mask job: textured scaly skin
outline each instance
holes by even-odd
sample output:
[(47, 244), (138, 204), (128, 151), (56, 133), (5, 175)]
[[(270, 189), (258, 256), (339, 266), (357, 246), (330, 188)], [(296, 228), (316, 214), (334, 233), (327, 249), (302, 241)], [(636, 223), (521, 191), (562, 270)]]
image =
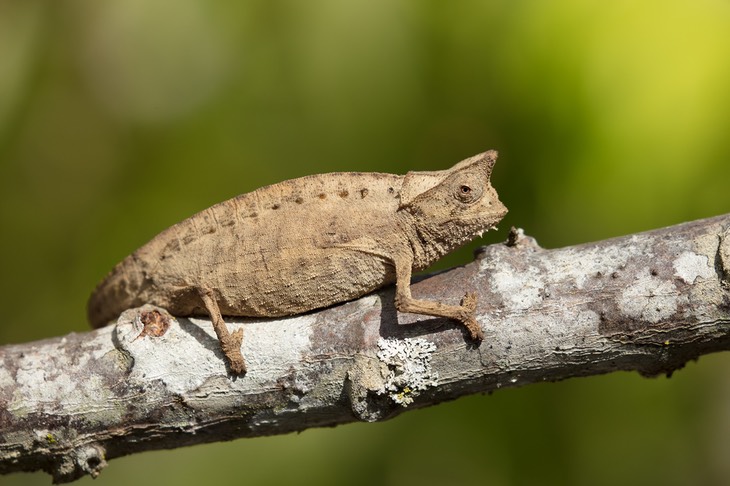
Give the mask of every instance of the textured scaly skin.
[[(107, 324), (126, 309), (149, 303), (164, 307), (174, 316), (213, 315), (218, 308), (223, 316), (274, 317), (292, 315), (354, 299), (397, 280), (396, 307), (401, 311), (447, 317), (461, 321), (477, 341), (484, 336), (475, 319), (476, 295), (467, 293), (459, 307), (411, 298), (410, 289), (411, 272), (422, 270), (440, 257), (497, 224), (507, 212), (489, 181), (497, 153), (492, 150), (465, 160), (444, 171), (410, 172), (404, 176), (378, 173), (334, 173), (309, 176), (264, 187), (213, 206), (165, 230), (117, 265), (89, 298), (88, 318), (95, 328)], [(227, 332), (222, 328), (218, 338), (228, 342)], [(238, 370), (246, 370), (241, 357)]]

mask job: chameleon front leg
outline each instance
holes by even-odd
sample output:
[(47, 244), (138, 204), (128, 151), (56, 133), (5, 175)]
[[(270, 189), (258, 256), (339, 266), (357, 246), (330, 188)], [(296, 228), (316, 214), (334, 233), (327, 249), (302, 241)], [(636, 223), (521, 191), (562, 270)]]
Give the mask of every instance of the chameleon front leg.
[(410, 286), (412, 273), (412, 258), (401, 257), (394, 260), (396, 275), (396, 287), (395, 306), (398, 311), (453, 319), (465, 326), (471, 338), (480, 343), (484, 338), (483, 331), (476, 320), (475, 313), (477, 300), (475, 292), (466, 293), (458, 306), (444, 304), (440, 302), (414, 299), (411, 294)]
[(243, 357), (241, 353), (241, 347), (243, 335), (243, 330), (239, 328), (233, 333), (229, 332), (221, 314), (218, 304), (215, 299), (211, 290), (206, 288), (198, 288), (198, 293), (206, 308), (212, 321), (213, 326), (221, 345), (221, 348), (228, 361), (231, 371), (236, 374), (244, 374), (246, 371), (246, 365)]

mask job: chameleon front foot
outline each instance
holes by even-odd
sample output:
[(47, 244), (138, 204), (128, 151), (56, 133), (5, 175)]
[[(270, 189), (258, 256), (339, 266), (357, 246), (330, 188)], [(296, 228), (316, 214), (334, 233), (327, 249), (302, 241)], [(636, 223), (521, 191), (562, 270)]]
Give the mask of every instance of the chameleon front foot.
[(473, 292), (469, 292), (465, 294), (460, 303), (461, 310), (461, 314), (458, 319), (466, 328), (469, 334), (470, 338), (478, 343), (482, 342), (484, 338), (484, 334), (479, 324), (476, 319), (475, 314), (477, 302), (477, 295)]
[(398, 287), (395, 300), (395, 306), (398, 311), (442, 317), (455, 320), (464, 326), (468, 332), (471, 339), (479, 344), (484, 338), (484, 334), (476, 318), (477, 294), (473, 292), (466, 293), (462, 299), (459, 306), (452, 305), (448, 305), (438, 302), (414, 299), (410, 296), (410, 289), (406, 287)]

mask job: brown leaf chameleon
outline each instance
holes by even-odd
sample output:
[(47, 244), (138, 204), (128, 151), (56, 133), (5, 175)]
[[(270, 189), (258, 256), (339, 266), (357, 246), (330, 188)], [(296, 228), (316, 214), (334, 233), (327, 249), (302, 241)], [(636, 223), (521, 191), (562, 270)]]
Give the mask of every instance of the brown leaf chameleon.
[(481, 341), (484, 335), (475, 318), (476, 294), (467, 292), (458, 306), (412, 298), (410, 288), (411, 272), (422, 270), (447, 253), (495, 226), (508, 212), (489, 182), (497, 156), (496, 151), (489, 151), (461, 161), (447, 171), (409, 172), (404, 176), (381, 173), (333, 173), (307, 176), (267, 186), (217, 204), (167, 229), (119, 263), (93, 293), (88, 304), (88, 318), (94, 327), (104, 326), (126, 309), (149, 303), (163, 307), (176, 316), (209, 315), (233, 373), (241, 374), (247, 369), (241, 352), (242, 329), (230, 334), (221, 316), (279, 317), (293, 315), (353, 299), (396, 281), (395, 305), (398, 311), (450, 318), (462, 323), (474, 340)]

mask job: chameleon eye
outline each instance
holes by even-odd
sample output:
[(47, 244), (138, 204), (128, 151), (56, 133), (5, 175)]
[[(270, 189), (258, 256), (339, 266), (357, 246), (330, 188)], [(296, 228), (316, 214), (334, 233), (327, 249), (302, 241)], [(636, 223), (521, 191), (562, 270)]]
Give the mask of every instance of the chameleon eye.
[(456, 191), (456, 198), (460, 201), (464, 203), (468, 203), (472, 201), (474, 195), (471, 186), (464, 184), (459, 185)]
[(454, 187), (454, 197), (461, 202), (467, 204), (473, 203), (481, 197), (481, 188), (472, 186), (468, 181), (464, 181)]

